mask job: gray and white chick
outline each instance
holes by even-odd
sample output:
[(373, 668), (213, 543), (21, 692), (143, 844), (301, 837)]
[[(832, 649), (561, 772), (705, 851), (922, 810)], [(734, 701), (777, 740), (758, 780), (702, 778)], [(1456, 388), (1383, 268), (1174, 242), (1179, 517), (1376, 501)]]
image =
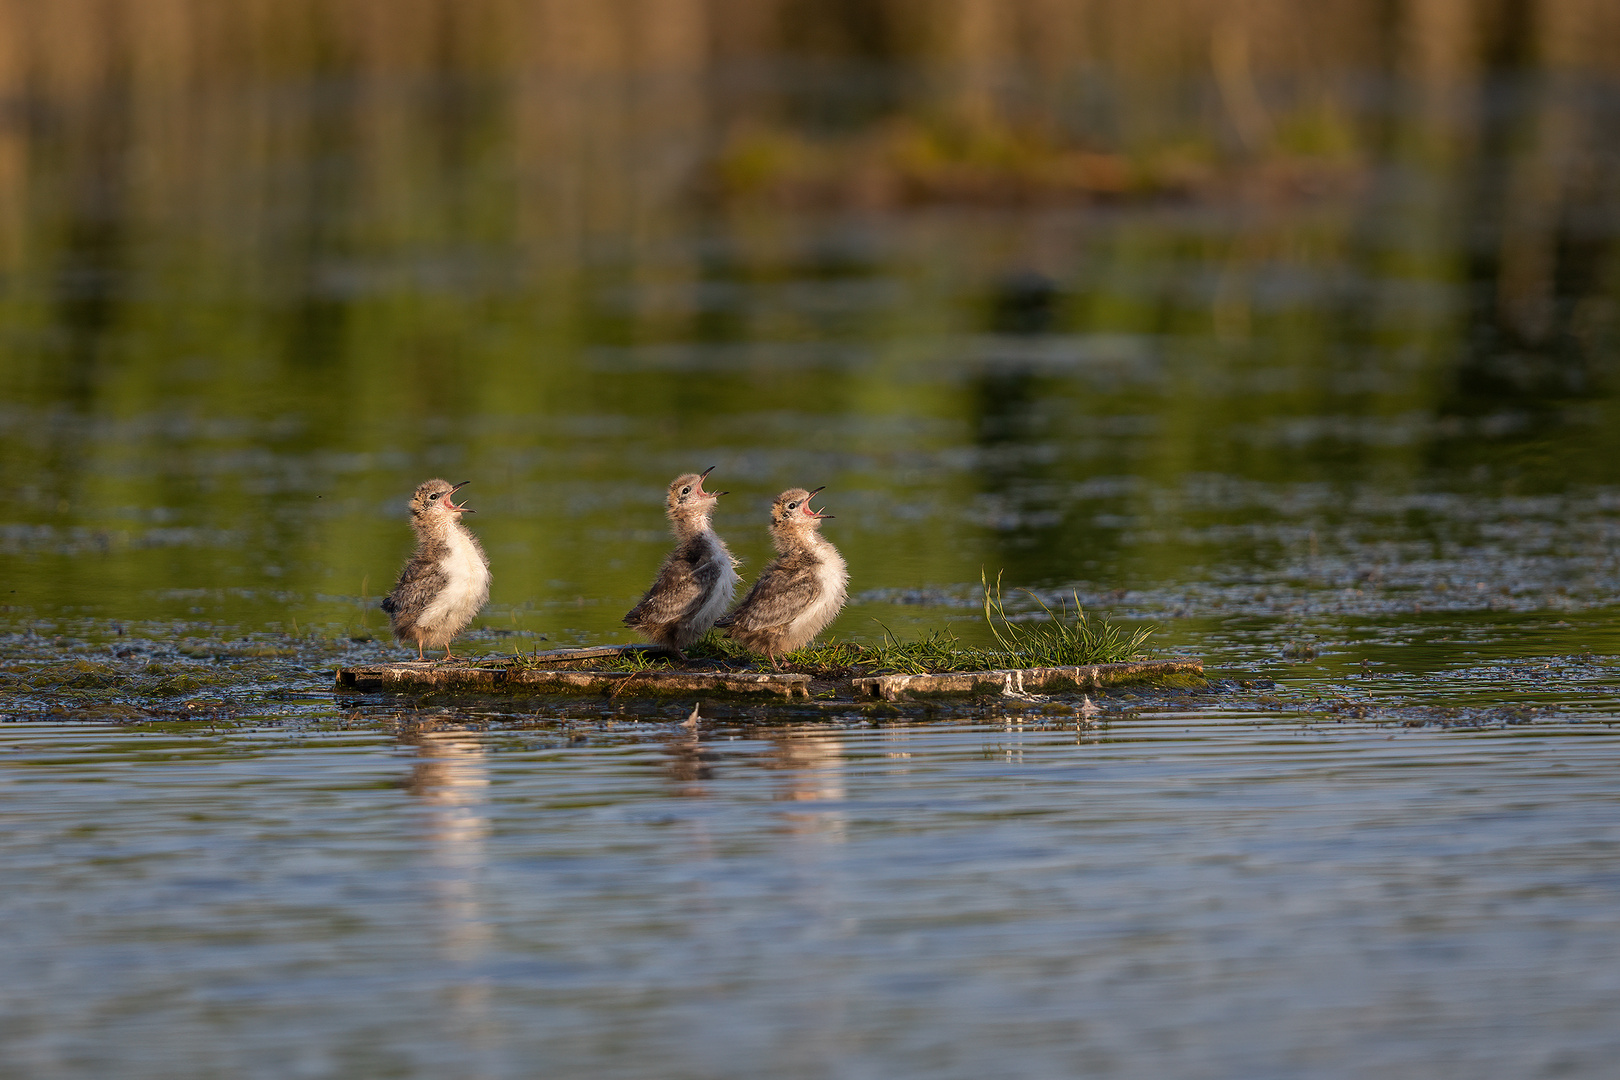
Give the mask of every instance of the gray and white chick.
[(773, 503), (770, 526), (771, 539), (778, 555), (763, 571), (739, 606), (716, 624), (727, 629), (729, 636), (751, 651), (765, 653), (775, 668), (778, 655), (805, 646), (836, 617), (845, 602), (848, 579), (847, 565), (834, 546), (819, 534), (821, 522), (832, 516), (812, 510), (809, 500), (823, 488), (810, 491), (796, 488), (783, 492)]
[(669, 486), (665, 509), (677, 546), (666, 556), (650, 589), (622, 621), (651, 641), (674, 650), (683, 661), (685, 649), (706, 635), (733, 600), (739, 580), (735, 561), (723, 541), (713, 532), (710, 519), (721, 492), (704, 492), (702, 484), (714, 466), (698, 474), (683, 474)]
[(445, 648), (445, 660), (453, 659), (449, 643), (464, 630), (488, 599), (490, 580), (489, 562), (477, 538), (461, 523), (461, 514), (473, 512), (469, 507), (453, 504), (453, 493), (470, 481), (453, 485), (442, 479), (431, 479), (418, 486), (410, 501), (411, 525), (417, 536), (417, 547), (401, 571), (395, 587), (380, 605), (390, 616), (393, 633), (402, 644), (416, 643), (422, 660), (424, 647)]

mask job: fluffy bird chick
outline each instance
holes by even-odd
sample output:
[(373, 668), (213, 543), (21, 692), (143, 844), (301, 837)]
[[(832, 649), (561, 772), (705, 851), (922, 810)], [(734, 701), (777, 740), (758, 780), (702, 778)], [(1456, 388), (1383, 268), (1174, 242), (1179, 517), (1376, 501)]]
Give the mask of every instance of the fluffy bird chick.
[(700, 473), (679, 476), (668, 488), (666, 513), (677, 544), (663, 562), (653, 585), (622, 621), (652, 641), (672, 649), (684, 660), (684, 650), (708, 632), (732, 601), (739, 581), (734, 560), (723, 541), (711, 529), (710, 518), (722, 492), (704, 492), (702, 482), (715, 466)]
[(488, 599), (490, 578), (488, 560), (477, 538), (461, 523), (461, 514), (475, 511), (453, 503), (452, 494), (468, 481), (453, 485), (439, 478), (421, 483), (410, 500), (411, 524), (418, 541), (416, 549), (405, 565), (392, 592), (382, 602), (382, 609), (390, 615), (393, 633), (400, 643), (416, 643), (422, 660), (424, 647), (445, 648), (445, 660), (453, 659), (449, 642), (465, 628)]
[(819, 534), (820, 523), (831, 516), (810, 509), (810, 499), (823, 488), (807, 491), (795, 488), (784, 492), (773, 503), (770, 531), (778, 555), (760, 575), (740, 605), (716, 624), (727, 629), (729, 636), (753, 652), (764, 652), (776, 668), (778, 655), (805, 646), (836, 617), (845, 602), (848, 577), (846, 563), (834, 547)]

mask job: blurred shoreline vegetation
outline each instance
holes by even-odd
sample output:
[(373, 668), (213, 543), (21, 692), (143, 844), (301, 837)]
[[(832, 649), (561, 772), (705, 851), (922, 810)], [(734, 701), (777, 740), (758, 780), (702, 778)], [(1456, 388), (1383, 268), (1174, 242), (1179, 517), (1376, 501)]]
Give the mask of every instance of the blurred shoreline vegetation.
[[(935, 204), (1013, 208), (1090, 202), (1193, 199), (1264, 209), (1304, 197), (1410, 219), (1402, 272), (1415, 278), (1490, 278), (1497, 320), (1512, 335), (1538, 345), (1607, 326), (1601, 305), (1562, 312), (1556, 292), (1608, 279), (1607, 254), (1567, 235), (1587, 207), (1612, 205), (1616, 121), (1604, 95), (1620, 89), (1620, 6), (1607, 0), (0, 0), (0, 316), (14, 329), (53, 327), (62, 348), (99, 348), (109, 326), (129, 320), (125, 286), (189, 290), (200, 302), (234, 293), (274, 296), (296, 309), (286, 349), (317, 369), (364, 334), (410, 353), (441, 352), (469, 291), (499, 310), (527, 291), (522, 319), (570, 339), (619, 332), (626, 342), (713, 333), (681, 324), (669, 305), (641, 304), (630, 326), (609, 331), (611, 320), (585, 297), (606, 244), (668, 293), (712, 271), (668, 268), (670, 238), (688, 234), (695, 220), (731, 217), (754, 265), (742, 273), (775, 273), (769, 212), (811, 208), (893, 210)], [(198, 308), (192, 328), (212, 351), (251, 345), (255, 329), (240, 311)], [(1321, 241), (1346, 256), (1365, 244), (1354, 213)], [(1270, 258), (1275, 245), (1262, 226), (1233, 265)], [(1214, 319), (1241, 332), (1250, 304), (1217, 303)], [(1403, 194), (1382, 182), (1393, 168), (1424, 181)], [(511, 253), (509, 263), (470, 266), (478, 247)], [(1472, 214), (1499, 231), (1482, 242), (1465, 234)], [(392, 293), (397, 308), (374, 303), (367, 314), (350, 301)], [(415, 327), (397, 340), (404, 300)]]
[[(1014, 206), (1187, 197), (1256, 203), (1367, 191), (1378, 168), (1395, 163), (1433, 175), (1444, 202), (1477, 202), (1478, 170), (1508, 166), (1502, 189), (1483, 196), (1502, 203), (1501, 290), (1507, 319), (1534, 338), (1546, 336), (1558, 217), (1612, 189), (1612, 167), (1589, 154), (1612, 130), (1590, 92), (1620, 81), (1620, 5), (1594, 0), (889, 0), (0, 0), (0, 267), (20, 273), (57, 251), (88, 256), (109, 280), (126, 273), (132, 250), (157, 242), (168, 259), (232, 263), (294, 279), (256, 283), (299, 287), (300, 256), (439, 242), (519, 244), (533, 273), (579, 265), (602, 236), (643, 248), (702, 213), (753, 206), (883, 209), (940, 203)], [(107, 306), (80, 295), (75, 319), (93, 327)], [(317, 350), (327, 323), (313, 310), (305, 325)]]
[(1364, 183), (1364, 163), (1354, 152), (1345, 127), (1324, 116), (1321, 135), (1306, 132), (1304, 119), (1293, 125), (1307, 136), (1297, 141), (1326, 150), (1320, 153), (1291, 153), (1282, 142), (1261, 161), (1226, 161), (1213, 143), (1188, 140), (1131, 154), (1069, 148), (1043, 132), (1022, 131), (1007, 126), (968, 132), (901, 119), (846, 138), (815, 138), (779, 127), (745, 126), (733, 131), (713, 165), (710, 190), (717, 202), (761, 202), (784, 207), (849, 207), (869, 210), (936, 204), (1029, 206), (1130, 200), (1239, 197), (1274, 200), (1342, 193)]
[[(78, 183), (64, 197), (154, 200), (153, 213), (210, 207), (240, 168), (271, 178), (292, 152), (350, 157), (362, 171), (351, 193), (373, 201), (388, 227), (427, 226), (432, 174), (456, 164), (460, 224), (536, 236), (578, 220), (623, 219), (700, 197), (883, 207), (937, 201), (1013, 203), (1242, 192), (1268, 198), (1344, 187), (1371, 163), (1403, 149), (1432, 164), (1477, 152), (1497, 81), (1530, 78), (1542, 122), (1520, 138), (1578, 139), (1572, 97), (1584, 79), (1613, 80), (1620, 67), (1620, 10), (1601, 0), (986, 0), (2, 0), (0, 17), (0, 238), (13, 259), (19, 253), (38, 164), (55, 159)], [(256, 223), (252, 198), (235, 208)]]

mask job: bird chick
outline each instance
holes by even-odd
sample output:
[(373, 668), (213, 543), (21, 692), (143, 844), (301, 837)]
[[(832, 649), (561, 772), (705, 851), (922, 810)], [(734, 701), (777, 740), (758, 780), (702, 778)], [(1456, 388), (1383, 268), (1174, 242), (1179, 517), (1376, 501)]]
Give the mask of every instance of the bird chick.
[(410, 499), (411, 525), (417, 536), (417, 548), (403, 568), (394, 589), (382, 602), (382, 609), (389, 614), (393, 633), (400, 643), (416, 643), (422, 660), (424, 647), (445, 648), (445, 660), (453, 659), (449, 642), (465, 628), (488, 599), (490, 578), (488, 560), (477, 538), (461, 523), (461, 514), (475, 511), (453, 503), (452, 494), (469, 481), (454, 485), (437, 478), (421, 483)]
[(651, 587), (634, 608), (625, 615), (623, 622), (652, 641), (674, 650), (685, 661), (684, 649), (704, 636), (732, 602), (739, 581), (734, 560), (723, 541), (712, 531), (710, 517), (722, 492), (704, 492), (702, 482), (715, 466), (700, 473), (679, 476), (668, 488), (665, 511), (677, 544), (664, 560)]
[(805, 646), (836, 617), (845, 602), (848, 577), (846, 563), (834, 547), (819, 534), (820, 523), (831, 516), (812, 510), (809, 500), (823, 488), (807, 491), (795, 488), (782, 493), (773, 503), (770, 530), (777, 556), (763, 571), (739, 606), (716, 623), (749, 651), (765, 653), (775, 668), (778, 655)]

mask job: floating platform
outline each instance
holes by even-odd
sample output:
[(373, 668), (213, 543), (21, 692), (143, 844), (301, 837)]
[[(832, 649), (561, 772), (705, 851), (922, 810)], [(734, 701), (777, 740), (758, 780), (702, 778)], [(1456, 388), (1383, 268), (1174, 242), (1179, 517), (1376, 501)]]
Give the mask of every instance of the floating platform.
[(355, 692), (537, 694), (582, 698), (634, 696), (751, 698), (760, 700), (911, 701), (945, 697), (1003, 696), (1017, 698), (1130, 684), (1201, 684), (1204, 676), (1202, 660), (1182, 658), (1093, 665), (918, 674), (891, 674), (828, 678), (796, 673), (700, 669), (660, 669), (636, 671), (608, 671), (579, 666), (629, 654), (672, 655), (658, 646), (611, 646), (591, 649), (557, 650), (516, 659), (382, 663), (343, 668), (336, 671), (336, 689)]

